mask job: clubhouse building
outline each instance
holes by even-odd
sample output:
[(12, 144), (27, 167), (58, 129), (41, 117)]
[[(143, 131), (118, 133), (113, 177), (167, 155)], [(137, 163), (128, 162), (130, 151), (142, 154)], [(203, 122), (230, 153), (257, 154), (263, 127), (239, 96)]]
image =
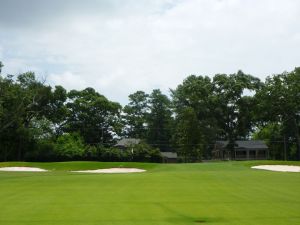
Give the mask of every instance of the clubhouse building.
[(247, 140), (245, 141), (235, 141), (234, 150), (232, 154), (230, 150), (229, 150), (227, 146), (229, 142), (227, 141), (216, 141), (214, 148), (212, 152), (212, 159), (223, 160), (264, 160), (269, 158), (269, 151), (267, 145), (261, 140)]

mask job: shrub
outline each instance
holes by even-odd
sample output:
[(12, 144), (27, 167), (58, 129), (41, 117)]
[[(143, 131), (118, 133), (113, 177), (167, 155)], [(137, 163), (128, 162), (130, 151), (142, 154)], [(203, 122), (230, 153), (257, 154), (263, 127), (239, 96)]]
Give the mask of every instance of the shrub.
[(69, 134), (64, 134), (59, 137), (58, 138), (55, 144), (55, 145), (54, 151), (59, 160), (73, 160), (80, 159), (84, 156), (85, 148), (82, 137), (77, 133), (71, 133)]
[(101, 151), (101, 153), (100, 160), (105, 161), (130, 161), (130, 155), (128, 151), (126, 150), (121, 150), (117, 148), (103, 148)]
[(44, 161), (44, 162), (48, 161), (52, 161), (56, 159), (54, 152), (54, 145), (52, 141), (47, 139), (43, 139), (45, 140), (41, 140), (36, 143), (34, 148), (30, 151), (26, 152), (25, 156), (25, 160), (28, 161)]
[(132, 161), (143, 162), (162, 162), (162, 157), (160, 152), (159, 149), (155, 148), (153, 148), (149, 145), (145, 143), (141, 143), (131, 147), (132, 151)]
[(84, 159), (89, 160), (99, 160), (100, 156), (99, 158), (99, 152), (97, 147), (93, 145), (87, 145), (84, 150)]

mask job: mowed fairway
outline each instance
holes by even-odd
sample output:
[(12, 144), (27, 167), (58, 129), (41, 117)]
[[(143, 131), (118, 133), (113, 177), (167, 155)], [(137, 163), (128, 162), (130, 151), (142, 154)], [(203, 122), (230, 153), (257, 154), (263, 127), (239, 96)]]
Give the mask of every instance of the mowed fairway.
[[(295, 225), (300, 224), (300, 173), (290, 173), (266, 171), (250, 169), (251, 165), (271, 163), (283, 164), (280, 162), (235, 162), (184, 164), (174, 164), (112, 163), (90, 162), (69, 162), (65, 163), (0, 163), (0, 167), (24, 165), (52, 170), (51, 172), (0, 172), (0, 225), (7, 225), (132, 225), (136, 224), (143, 225), (159, 225), (178, 224), (183, 225), (198, 224), (263, 225)], [(146, 173), (128, 174), (80, 174), (67, 172), (71, 170), (77, 170), (116, 167), (120, 166), (147, 169)]]

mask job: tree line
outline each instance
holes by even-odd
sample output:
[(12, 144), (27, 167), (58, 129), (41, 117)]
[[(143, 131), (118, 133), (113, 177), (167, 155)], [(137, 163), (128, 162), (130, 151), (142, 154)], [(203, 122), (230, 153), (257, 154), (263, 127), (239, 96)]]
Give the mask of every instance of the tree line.
[[(265, 140), (270, 149), (270, 156), (275, 159), (300, 160), (300, 135), (299, 130), (300, 108), (300, 68), (295, 68), (294, 71), (268, 76), (264, 82), (258, 78), (240, 71), (233, 74), (217, 74), (213, 77), (190, 75), (174, 89), (170, 90), (169, 96), (156, 89), (149, 93), (138, 91), (129, 95), (129, 103), (123, 107), (117, 102), (111, 101), (94, 89), (89, 87), (82, 90), (74, 90), (68, 91), (62, 86), (52, 87), (37, 79), (33, 72), (28, 72), (16, 75), (1, 75), (1, 69), (3, 65), (0, 61), (0, 161), (15, 160), (31, 160), (44, 161), (69, 160), (135, 161), (161, 161), (160, 151), (176, 151), (182, 160), (188, 162), (211, 158), (211, 152), (216, 140), (228, 140), (228, 149), (233, 150), (236, 140), (260, 139)], [(122, 137), (142, 139), (142, 143), (133, 152), (129, 150), (121, 151), (114, 147), (116, 140)]]

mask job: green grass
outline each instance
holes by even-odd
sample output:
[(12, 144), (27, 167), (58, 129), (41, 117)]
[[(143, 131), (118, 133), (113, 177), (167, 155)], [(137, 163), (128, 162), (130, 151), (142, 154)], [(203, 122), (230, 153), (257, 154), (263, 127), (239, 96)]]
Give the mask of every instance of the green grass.
[[(135, 225), (202, 224), (219, 225), (223, 224), (238, 225), (300, 225), (300, 173), (284, 173), (249, 169), (252, 165), (263, 164), (284, 164), (284, 162), (262, 161), (250, 161), (248, 162), (224, 162), (193, 164), (169, 164), (123, 163), (82, 162), (45, 163), (0, 163), (0, 167), (9, 166), (33, 166), (51, 170), (51, 172), (36, 173), (30, 172), (0, 172), (0, 225)], [(134, 167), (147, 169), (147, 173), (129, 174), (76, 174), (68, 172), (69, 170), (120, 167)], [(300, 165), (299, 161), (291, 164)]]

